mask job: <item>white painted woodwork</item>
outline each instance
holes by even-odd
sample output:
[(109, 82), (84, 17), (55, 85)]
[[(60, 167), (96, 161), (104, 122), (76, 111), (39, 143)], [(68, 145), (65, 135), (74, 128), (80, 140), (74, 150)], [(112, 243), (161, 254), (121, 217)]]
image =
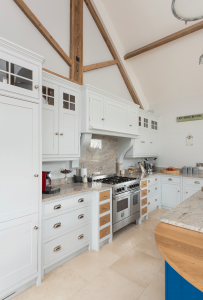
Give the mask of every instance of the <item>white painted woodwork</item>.
[(144, 155), (146, 155), (150, 153), (149, 150), (149, 128), (144, 128), (146, 127), (142, 126), (141, 133), (141, 153)]
[(59, 130), (58, 109), (58, 87), (57, 85), (47, 81), (43, 80), (42, 85), (52, 89), (54, 90), (54, 105), (50, 105), (47, 103), (43, 103), (46, 101), (43, 101), (43, 96), (42, 99), (42, 150), (43, 154), (58, 154), (59, 152), (59, 134), (58, 136)]
[(185, 200), (197, 192), (200, 191), (200, 186), (199, 188), (197, 187), (190, 186), (186, 186), (184, 190), (183, 199), (184, 200)]
[(23, 217), (11, 221), (0, 223), (0, 239), (1, 243), (0, 252), (0, 292), (7, 289), (13, 285), (25, 279), (33, 274), (37, 272), (37, 257), (38, 235), (38, 230), (34, 230), (34, 226), (38, 226), (38, 214), (35, 214)]
[(147, 201), (148, 199), (148, 213), (152, 211), (157, 208), (160, 204), (160, 195), (158, 194), (152, 196), (148, 196)]
[(148, 186), (147, 191), (148, 189), (148, 196), (155, 195), (153, 194), (159, 193), (159, 184), (152, 184), (154, 185)]
[(39, 148), (39, 105), (34, 103), (14, 99), (0, 95), (0, 161), (0, 189), (1, 193), (0, 202), (0, 222), (6, 221), (26, 215), (38, 212), (39, 186), (40, 186), (39, 177), (34, 177), (35, 174), (39, 176), (40, 165)]
[(179, 177), (176, 175), (177, 176), (171, 175), (173, 176), (167, 175), (163, 175), (162, 178), (162, 182), (166, 183), (175, 184), (181, 184), (181, 177)]
[[(44, 268), (46, 268), (52, 264), (53, 264), (67, 256), (89, 244), (91, 239), (91, 228), (90, 224), (89, 224), (62, 236), (55, 239), (45, 244), (44, 245)], [(54, 249), (59, 246), (61, 247), (59, 251), (55, 252)], [(79, 238), (82, 234), (84, 238), (79, 239)]]
[(111, 131), (128, 132), (128, 108), (127, 106), (117, 102), (117, 101), (109, 99), (106, 99), (105, 109), (106, 123), (106, 128)]
[(158, 155), (156, 154), (159, 153), (159, 132), (154, 130), (150, 130), (149, 139), (149, 150), (150, 154)]
[(188, 185), (192, 185), (194, 187), (201, 189), (201, 188), (203, 185), (203, 180), (202, 178), (198, 178), (198, 174), (197, 176), (196, 174), (197, 178), (184, 178), (184, 179), (186, 186)]
[[(53, 216), (63, 213), (68, 210), (71, 209), (77, 209), (85, 205), (90, 203), (91, 199), (90, 193), (86, 193), (88, 194), (80, 194), (76, 196), (64, 198), (61, 198), (53, 202), (49, 203), (44, 202), (44, 215), (47, 216)], [(56, 208), (59, 207), (58, 209)]]
[(180, 204), (181, 200), (181, 185), (170, 184), (166, 183), (162, 183), (162, 195), (161, 193), (162, 201), (162, 205), (164, 205), (170, 207), (175, 207), (176, 205)]
[(136, 109), (137, 110), (130, 108), (129, 107), (128, 118), (128, 129), (129, 133), (136, 134), (134, 133), (138, 133), (138, 110)]
[(104, 105), (105, 103), (104, 97), (93, 93), (90, 93), (89, 104), (89, 124), (94, 127), (104, 129), (105, 127), (106, 120), (105, 119)]
[(91, 207), (89, 206), (85, 206), (87, 207), (80, 208), (76, 210), (51, 218), (44, 221), (44, 238), (45, 240), (53, 238), (57, 236), (65, 233), (68, 231), (73, 230), (78, 227), (84, 226), (84, 224), (91, 221)]
[(147, 186), (150, 186), (159, 182), (160, 181), (160, 177), (158, 176), (154, 176), (156, 177), (151, 177), (147, 179)]

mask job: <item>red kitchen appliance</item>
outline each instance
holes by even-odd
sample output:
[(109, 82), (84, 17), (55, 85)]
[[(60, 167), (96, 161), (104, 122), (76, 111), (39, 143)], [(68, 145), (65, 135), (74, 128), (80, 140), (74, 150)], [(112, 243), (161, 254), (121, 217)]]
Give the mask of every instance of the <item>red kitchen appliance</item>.
[(51, 172), (49, 171), (42, 171), (42, 193), (45, 194), (54, 194), (58, 192), (60, 192), (60, 188), (54, 188), (53, 184), (52, 186), (51, 183)]

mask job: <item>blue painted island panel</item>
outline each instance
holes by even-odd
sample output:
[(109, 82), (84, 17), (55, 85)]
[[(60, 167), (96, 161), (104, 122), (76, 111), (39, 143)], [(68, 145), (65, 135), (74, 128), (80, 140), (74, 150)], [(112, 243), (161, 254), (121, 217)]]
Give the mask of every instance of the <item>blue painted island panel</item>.
[(187, 281), (181, 276), (166, 262), (165, 263), (165, 300), (203, 300), (203, 293)]

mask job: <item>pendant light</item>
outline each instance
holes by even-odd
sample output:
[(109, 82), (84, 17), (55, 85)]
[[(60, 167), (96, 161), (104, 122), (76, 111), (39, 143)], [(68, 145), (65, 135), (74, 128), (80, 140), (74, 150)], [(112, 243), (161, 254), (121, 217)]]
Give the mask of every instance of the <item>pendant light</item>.
[(186, 25), (188, 21), (194, 21), (199, 20), (203, 18), (203, 0), (172, 0), (172, 12), (174, 16), (178, 19), (182, 21), (185, 21)]

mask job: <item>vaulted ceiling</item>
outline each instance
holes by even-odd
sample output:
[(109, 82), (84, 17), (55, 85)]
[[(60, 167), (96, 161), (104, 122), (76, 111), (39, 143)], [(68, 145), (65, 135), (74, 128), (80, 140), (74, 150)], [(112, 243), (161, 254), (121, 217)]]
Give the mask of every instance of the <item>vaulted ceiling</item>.
[[(199, 56), (202, 54), (203, 44), (203, 30), (200, 30), (187, 36), (135, 57), (128, 60), (131, 64), (149, 104), (152, 103), (173, 100), (203, 93), (203, 87), (202, 83), (203, 75), (203, 66), (198, 65)], [(185, 23), (178, 20), (172, 15), (171, 8), (171, 0), (102, 0), (108, 14), (111, 20), (124, 49), (126, 54), (130, 52), (176, 32), (196, 23), (192, 22), (187, 25)]]

